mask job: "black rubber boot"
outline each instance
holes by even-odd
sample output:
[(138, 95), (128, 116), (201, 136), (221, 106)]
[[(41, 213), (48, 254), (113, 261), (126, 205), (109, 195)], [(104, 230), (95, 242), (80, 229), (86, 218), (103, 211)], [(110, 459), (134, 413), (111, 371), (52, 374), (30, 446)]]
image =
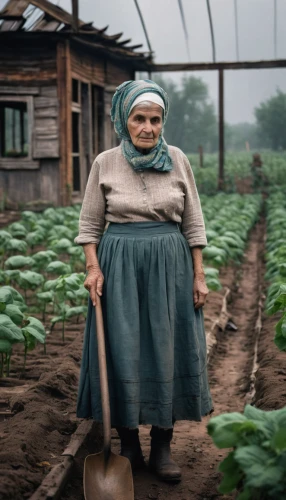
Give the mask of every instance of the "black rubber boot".
[(118, 433), (121, 440), (121, 451), (120, 455), (128, 458), (131, 464), (132, 469), (135, 470), (145, 465), (140, 443), (139, 438), (139, 428), (131, 429), (124, 427), (117, 427), (116, 429)]
[(181, 470), (171, 457), (170, 443), (172, 439), (173, 433), (173, 428), (165, 429), (160, 428), (153, 426), (150, 433), (151, 439), (151, 449), (149, 461), (149, 468), (160, 477), (163, 481), (178, 482), (181, 480)]

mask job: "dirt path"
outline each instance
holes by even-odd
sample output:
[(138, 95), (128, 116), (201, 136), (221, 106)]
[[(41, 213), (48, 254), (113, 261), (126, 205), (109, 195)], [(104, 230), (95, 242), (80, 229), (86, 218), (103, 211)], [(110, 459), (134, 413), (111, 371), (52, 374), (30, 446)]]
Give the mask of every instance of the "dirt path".
[[(219, 414), (225, 412), (242, 411), (245, 403), (245, 390), (247, 389), (248, 375), (251, 369), (254, 335), (254, 329), (257, 313), (259, 283), (261, 279), (261, 260), (263, 227), (260, 223), (252, 233), (244, 261), (238, 272), (240, 279), (240, 283), (237, 292), (232, 294), (232, 302), (229, 307), (232, 318), (238, 328), (238, 332), (227, 332), (222, 334), (209, 369), (211, 388), (215, 410), (214, 414)], [(217, 466), (223, 456), (223, 452), (215, 448), (206, 432), (207, 419), (200, 423), (188, 422), (180, 422), (175, 425), (175, 437), (173, 447), (173, 456), (182, 468), (183, 480), (179, 485), (171, 486), (166, 485), (147, 472), (138, 474), (135, 478), (135, 499), (140, 500), (151, 498), (157, 499), (190, 500), (214, 499), (219, 497), (216, 490), (220, 477), (217, 471)], [(145, 457), (149, 452), (149, 428), (141, 428), (142, 441)]]
[[(209, 369), (211, 388), (215, 409), (214, 415), (225, 412), (242, 411), (245, 403), (245, 395), (248, 389), (249, 374), (252, 368), (252, 360), (254, 340), (254, 327), (257, 315), (258, 297), (259, 284), (263, 276), (261, 272), (261, 263), (263, 251), (263, 238), (264, 226), (260, 223), (252, 232), (243, 264), (237, 270), (235, 279), (231, 276), (224, 276), (222, 284), (234, 283), (234, 291), (232, 291), (232, 300), (228, 307), (233, 321), (238, 327), (237, 332), (231, 332), (221, 333), (219, 341), (215, 349)], [(182, 483), (175, 485), (169, 485), (160, 481), (146, 469), (138, 472), (134, 477), (135, 495), (135, 500), (152, 499), (169, 500), (203, 500), (220, 498), (216, 490), (220, 480), (220, 475), (217, 471), (217, 466), (224, 456), (223, 452), (215, 448), (206, 432), (207, 417), (200, 423), (183, 421), (176, 424), (172, 449), (174, 457), (182, 469), (183, 476)], [(83, 458), (89, 452), (96, 451), (91, 441), (81, 450), (76, 462), (72, 481), (66, 488), (61, 500), (82, 500), (82, 476)], [(146, 461), (148, 460), (150, 440), (149, 436), (150, 426), (140, 426), (140, 437)], [(112, 443), (115, 452), (119, 453), (119, 441), (114, 431)], [(224, 496), (226, 500), (235, 496)]]

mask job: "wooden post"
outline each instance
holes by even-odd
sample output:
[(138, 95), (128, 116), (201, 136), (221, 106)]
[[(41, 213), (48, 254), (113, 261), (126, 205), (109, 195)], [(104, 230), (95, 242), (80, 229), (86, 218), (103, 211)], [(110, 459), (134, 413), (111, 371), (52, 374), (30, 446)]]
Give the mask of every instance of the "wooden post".
[(224, 190), (224, 74), (223, 69), (219, 69), (219, 162), (218, 185), (218, 190)]
[(71, 158), (71, 141), (72, 137), (71, 126), (71, 79), (70, 56), (70, 50), (69, 41), (58, 42), (57, 51), (57, 64), (58, 86), (59, 112), (59, 126), (60, 148), (60, 204), (64, 206), (69, 205), (71, 202), (72, 186), (73, 182)]
[(78, 0), (72, 0), (72, 8), (73, 24), (73, 28), (74, 32), (78, 32), (79, 22), (79, 13)]
[(203, 146), (200, 145), (198, 149), (199, 155), (199, 160), (200, 168), (203, 168)]

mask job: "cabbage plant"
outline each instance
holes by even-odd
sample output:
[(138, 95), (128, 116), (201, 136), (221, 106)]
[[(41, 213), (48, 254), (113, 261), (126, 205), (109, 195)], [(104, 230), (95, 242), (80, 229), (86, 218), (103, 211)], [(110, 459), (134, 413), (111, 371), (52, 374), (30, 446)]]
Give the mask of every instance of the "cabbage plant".
[(231, 449), (228, 455), (219, 465), (219, 471), (223, 473), (223, 479), (218, 489), (220, 493), (227, 494), (237, 489), (239, 493), (236, 500), (284, 500), (286, 496), (286, 408), (272, 411), (263, 411), (247, 404), (243, 414), (237, 412), (224, 414), (211, 418), (207, 426), (209, 434), (219, 449)]

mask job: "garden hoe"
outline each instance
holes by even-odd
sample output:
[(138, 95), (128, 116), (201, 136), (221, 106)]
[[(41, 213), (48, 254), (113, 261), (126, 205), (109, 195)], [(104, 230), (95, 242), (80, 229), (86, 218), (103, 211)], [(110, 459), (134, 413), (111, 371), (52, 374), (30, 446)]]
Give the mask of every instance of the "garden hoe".
[(95, 310), (99, 366), (101, 395), (103, 422), (104, 448), (102, 452), (87, 456), (85, 460), (83, 480), (84, 484), (84, 492), (85, 500), (134, 500), (133, 478), (132, 475), (131, 465), (128, 459), (117, 455), (111, 452), (111, 425), (109, 396), (107, 372), (105, 346), (104, 327), (100, 297), (98, 295)]

